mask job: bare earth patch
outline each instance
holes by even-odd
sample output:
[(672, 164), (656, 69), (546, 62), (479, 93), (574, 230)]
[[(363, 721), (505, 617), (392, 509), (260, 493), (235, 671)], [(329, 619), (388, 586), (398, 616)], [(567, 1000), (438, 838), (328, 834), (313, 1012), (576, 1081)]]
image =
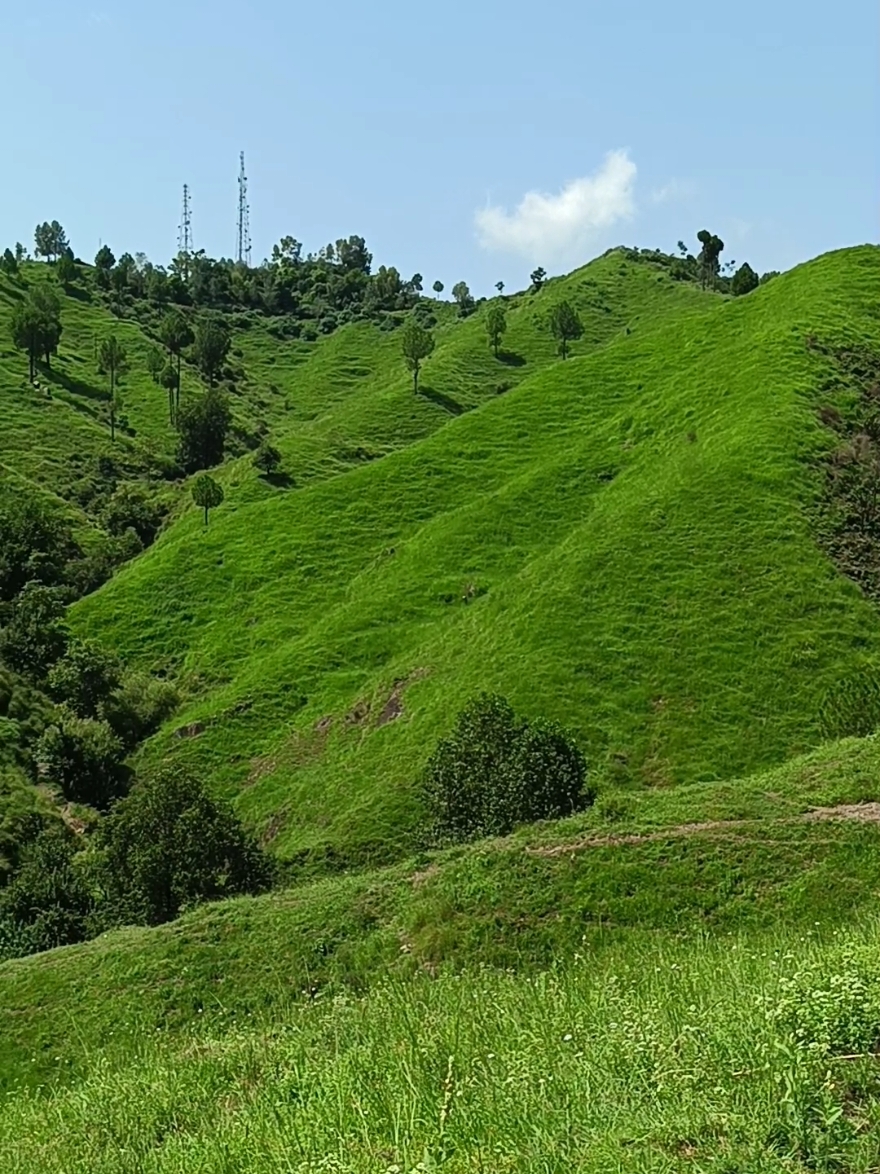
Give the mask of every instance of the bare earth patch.
[(871, 802), (855, 804), (845, 804), (829, 807), (819, 807), (813, 809), (802, 817), (807, 820), (830, 820), (839, 819), (873, 823), (880, 823), (880, 802)]

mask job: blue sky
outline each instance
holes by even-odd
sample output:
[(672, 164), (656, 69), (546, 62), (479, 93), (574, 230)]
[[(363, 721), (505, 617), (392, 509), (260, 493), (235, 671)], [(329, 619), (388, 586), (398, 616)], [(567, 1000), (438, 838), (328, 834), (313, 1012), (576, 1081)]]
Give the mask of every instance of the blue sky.
[(749, 260), (756, 269), (785, 268), (831, 248), (877, 239), (880, 180), (880, 7), (875, 0), (696, 2), (692, 0), (541, 0), (453, 0), (428, 5), (399, 0), (333, 0), (304, 4), (267, 0), (125, 3), (120, 0), (56, 0), (27, 4), (6, 0), (1, 20), (5, 50), (0, 83), (6, 180), (0, 191), (0, 248), (19, 239), (31, 247), (37, 220), (61, 219), (79, 256), (92, 258), (100, 241), (166, 263), (175, 249), (182, 183), (192, 188), (195, 244), (213, 255), (233, 255), (239, 150), (247, 151), (254, 257), (264, 258), (279, 237), (290, 232), (311, 249), (351, 232), (365, 236), (376, 260), (448, 285), (462, 278), (483, 294), (499, 279), (519, 289), (536, 263), (560, 273), (616, 243), (673, 248), (707, 226), (728, 243), (722, 259)]

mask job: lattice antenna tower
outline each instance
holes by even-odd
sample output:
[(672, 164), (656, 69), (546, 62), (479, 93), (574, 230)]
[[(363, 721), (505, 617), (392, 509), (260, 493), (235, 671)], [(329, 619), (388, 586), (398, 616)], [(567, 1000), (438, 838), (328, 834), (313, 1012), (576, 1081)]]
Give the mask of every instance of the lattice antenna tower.
[(240, 169), (238, 181), (239, 196), (238, 209), (237, 261), (249, 268), (251, 264), (251, 243), (249, 223), (249, 207), (247, 195), (247, 177), (245, 167), (245, 156), (243, 150), (240, 155)]
[(190, 272), (190, 262), (193, 251), (193, 245), (190, 194), (188, 184), (183, 184), (183, 193), (182, 214), (178, 237), (178, 252), (182, 260), (185, 280), (189, 280)]

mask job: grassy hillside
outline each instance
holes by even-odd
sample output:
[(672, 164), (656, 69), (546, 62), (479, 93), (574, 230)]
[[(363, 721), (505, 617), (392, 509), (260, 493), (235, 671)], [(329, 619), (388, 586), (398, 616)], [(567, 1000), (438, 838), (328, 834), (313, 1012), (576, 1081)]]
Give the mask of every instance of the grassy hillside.
[[(634, 785), (723, 778), (780, 761), (822, 740), (828, 709), (877, 656), (880, 631), (875, 612), (817, 549), (811, 518), (822, 482), (816, 464), (834, 440), (817, 419), (817, 407), (849, 390), (830, 391), (831, 360), (809, 344), (879, 346), (880, 272), (875, 247), (830, 254), (777, 279), (746, 298), (728, 301), (680, 286), (613, 253), (565, 281), (560, 289), (618, 289), (618, 311), (599, 309), (578, 357), (531, 372), (551, 355), (535, 324), (540, 299), (519, 298), (505, 347), (534, 355), (521, 367), (493, 364), (477, 318), (445, 326), (424, 377), (431, 399), (413, 401), (389, 340), (374, 351), (369, 327), (351, 327), (323, 343), (339, 404), (317, 421), (287, 420), (277, 433), (296, 487), (267, 487), (242, 465), (227, 470), (227, 501), (204, 531), (194, 510), (76, 611), (75, 623), (135, 659), (176, 673), (190, 699), (174, 723), (148, 750), (150, 760), (171, 754), (216, 778), (280, 856), (333, 852), (348, 860), (388, 858), (407, 849), (416, 817), (410, 784), (427, 751), (465, 701), (482, 688), (498, 689), (526, 714), (558, 717), (574, 728), (603, 777)], [(346, 437), (382, 453), (384, 430), (411, 443), (342, 471), (327, 452), (336, 413), (354, 423)], [(477, 409), (452, 417), (419, 440), (421, 413), (437, 411), (440, 396)], [(523, 378), (499, 397), (484, 370)], [(361, 344), (367, 375), (351, 374)], [(360, 430), (375, 412), (377, 432)]]
[(159, 930), (121, 930), (94, 942), (0, 965), (0, 1071), (5, 1094), (0, 1111), (0, 1154), (11, 1167), (53, 1172), (334, 1170), (625, 1170), (720, 1168), (733, 1171), (872, 1170), (878, 1158), (876, 1042), (880, 1031), (876, 925), (852, 928), (852, 916), (872, 913), (878, 884), (878, 745), (873, 738), (836, 744), (765, 775), (741, 781), (619, 794), (582, 817), (362, 876), (326, 880), (285, 893), (205, 907)]

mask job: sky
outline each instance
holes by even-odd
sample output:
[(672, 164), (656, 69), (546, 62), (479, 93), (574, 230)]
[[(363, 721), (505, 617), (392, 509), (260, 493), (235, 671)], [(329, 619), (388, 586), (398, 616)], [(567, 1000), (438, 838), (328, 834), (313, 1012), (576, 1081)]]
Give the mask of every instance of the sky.
[(234, 255), (239, 151), (246, 151), (254, 260), (262, 260), (281, 236), (292, 234), (310, 251), (342, 236), (363, 235), (379, 263), (447, 285), (463, 279), (480, 296), (502, 279), (509, 290), (523, 288), (536, 264), (555, 274), (573, 268), (617, 243), (673, 250), (705, 226), (726, 241), (722, 260), (749, 261), (756, 270), (785, 269), (830, 249), (878, 239), (880, 170), (880, 7), (875, 0), (741, 0), (737, 3), (655, 0), (455, 0), (421, 5), (409, 0), (326, 0), (305, 4), (281, 0), (150, 0), (2, 0), (3, 64), (0, 81), (6, 181), (0, 188), (0, 249), (19, 240), (31, 247), (37, 221), (60, 219), (78, 256), (91, 261), (101, 242), (166, 264), (176, 250), (183, 182), (191, 189), (194, 243), (212, 256)]

